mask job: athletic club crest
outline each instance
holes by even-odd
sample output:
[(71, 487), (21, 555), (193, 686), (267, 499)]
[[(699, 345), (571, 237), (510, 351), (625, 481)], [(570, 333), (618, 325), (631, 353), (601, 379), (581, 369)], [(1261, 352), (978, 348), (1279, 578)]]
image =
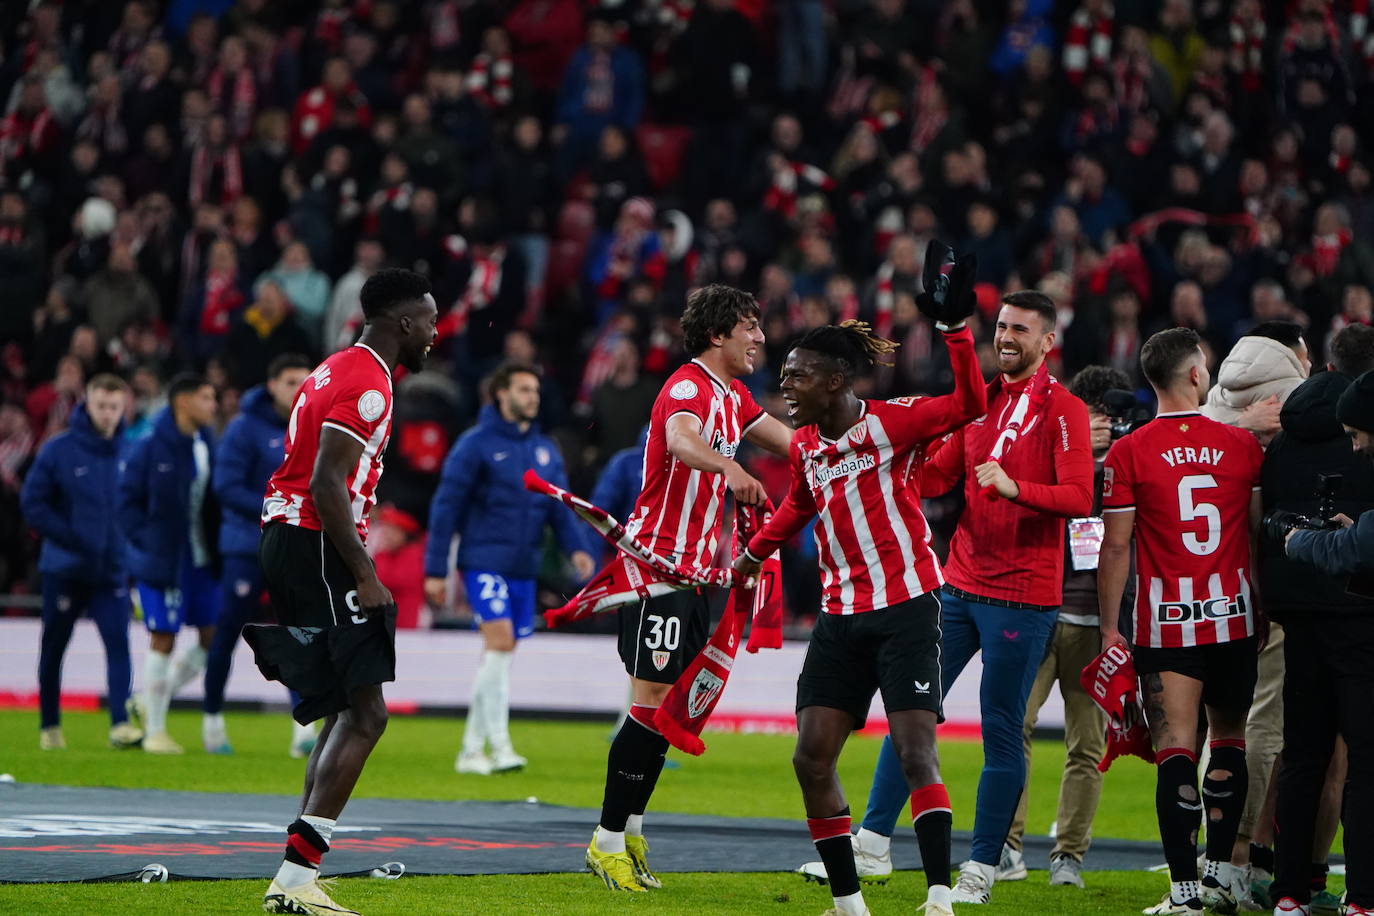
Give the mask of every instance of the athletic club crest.
[(662, 671), (666, 666), (670, 657), (670, 652), (659, 650), (652, 652), (652, 662), (657, 670)]
[(697, 718), (704, 714), (711, 706), (723, 688), (725, 681), (707, 669), (703, 668), (697, 674), (690, 688), (687, 703), (687, 710), (689, 718)]

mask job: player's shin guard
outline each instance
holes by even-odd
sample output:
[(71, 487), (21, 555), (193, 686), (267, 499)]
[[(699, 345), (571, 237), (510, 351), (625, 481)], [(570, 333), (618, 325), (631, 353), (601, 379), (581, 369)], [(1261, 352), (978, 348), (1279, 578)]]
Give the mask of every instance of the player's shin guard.
[(1157, 755), (1157, 776), (1156, 805), (1161, 841), (1170, 872), (1171, 881), (1197, 881), (1196, 837), (1201, 821), (1203, 805), (1198, 790), (1197, 764), (1194, 752), (1186, 748), (1173, 747), (1161, 749)]
[(835, 815), (821, 818), (808, 818), (807, 823), (815, 846), (825, 867), (833, 898), (838, 899), (859, 893), (859, 882), (850, 834), (851, 824), (850, 811), (848, 806)]
[(1246, 801), (1248, 782), (1245, 741), (1241, 739), (1219, 739), (1210, 743), (1211, 753), (1210, 760), (1202, 782), (1202, 797), (1208, 828), (1207, 833), (1206, 856), (1209, 861), (1229, 862)]
[(645, 791), (648, 775), (655, 767), (655, 761), (660, 760), (666, 749), (667, 740), (631, 715), (626, 718), (612, 743), (608, 756), (608, 769), (600, 823), (601, 828), (614, 832), (623, 832), (629, 815), (648, 802)]
[(944, 783), (934, 783), (915, 790), (911, 794), (911, 814), (928, 886), (950, 886), (952, 813), (948, 794)]
[(633, 703), (628, 715), (655, 735), (661, 745), (660, 749), (648, 759), (644, 775), (644, 780), (640, 796), (629, 814), (642, 816), (645, 812), (666, 762), (666, 754), (670, 744), (653, 725), (653, 719), (659, 707)]

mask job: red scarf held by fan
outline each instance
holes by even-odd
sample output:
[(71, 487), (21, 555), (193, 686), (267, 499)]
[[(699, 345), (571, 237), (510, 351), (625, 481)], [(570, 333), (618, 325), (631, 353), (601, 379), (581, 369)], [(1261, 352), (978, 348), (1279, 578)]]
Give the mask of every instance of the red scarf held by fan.
[[(1001, 429), (988, 457), (987, 461), (1001, 461), (1031, 420), (1043, 410), (1055, 381), (1050, 377), (1047, 364), (1043, 362), (1029, 380), (1014, 404), (1005, 425)], [(1003, 377), (999, 374), (989, 386), (988, 398), (989, 404), (1004, 384)], [(988, 485), (982, 491), (985, 498), (989, 500), (999, 498), (996, 489)]]

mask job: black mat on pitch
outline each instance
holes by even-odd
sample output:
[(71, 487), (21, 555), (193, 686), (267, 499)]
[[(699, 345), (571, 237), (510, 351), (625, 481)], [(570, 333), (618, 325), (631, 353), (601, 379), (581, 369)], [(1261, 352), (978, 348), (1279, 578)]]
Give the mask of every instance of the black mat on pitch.
[[(296, 810), (296, 797), (28, 785), (0, 785), (0, 882), (90, 881), (118, 876), (133, 881), (144, 867), (159, 863), (172, 878), (266, 878), (274, 873), (282, 858), (284, 826)], [(327, 874), (366, 872), (392, 862), (404, 863), (406, 874), (480, 874), (570, 872), (582, 870), (584, 850), (598, 815), (598, 811), (538, 803), (361, 799), (350, 803), (325, 861)], [(789, 871), (815, 856), (803, 821), (649, 813), (655, 871)], [(1097, 840), (1087, 863), (1095, 869), (1143, 869), (1162, 861), (1156, 843)], [(914, 867), (919, 859), (911, 831), (900, 829), (896, 856), (899, 866)], [(1027, 862), (1045, 867), (1050, 840), (1029, 838)], [(954, 862), (967, 857), (968, 835), (955, 835)]]

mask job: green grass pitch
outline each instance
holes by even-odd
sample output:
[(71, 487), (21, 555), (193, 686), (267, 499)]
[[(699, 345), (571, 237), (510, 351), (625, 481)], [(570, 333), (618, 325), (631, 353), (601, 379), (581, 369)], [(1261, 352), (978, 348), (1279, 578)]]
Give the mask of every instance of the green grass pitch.
[[(831, 904), (825, 891), (790, 874), (668, 874), (665, 889), (631, 899), (608, 894), (590, 874), (408, 878), (397, 882), (357, 879), (339, 882), (336, 898), (366, 913), (605, 914), (629, 911), (659, 914), (819, 914)], [(0, 769), (24, 783), (36, 783), (294, 794), (299, 791), (304, 762), (288, 759), (289, 724), (285, 715), (228, 714), (234, 757), (215, 757), (199, 752), (199, 715), (174, 711), (169, 731), (189, 749), (183, 757), (152, 757), (136, 751), (115, 752), (104, 745), (107, 718), (100, 714), (68, 714), (63, 718), (68, 750), (44, 753), (37, 750), (37, 718), (34, 712), (0, 711)], [(355, 797), (498, 800), (535, 798), (551, 803), (594, 808), (600, 806), (609, 724), (517, 720), (511, 725), (515, 744), (532, 762), (527, 772), (496, 777), (457, 776), (451, 769), (461, 734), (461, 721), (395, 716), (360, 781)], [(682, 766), (664, 773), (645, 823), (651, 839), (653, 811), (802, 819), (800, 798), (790, 767), (791, 736), (707, 734), (707, 754), (699, 759), (673, 753)], [(222, 881), (165, 884), (0, 885), (0, 913), (239, 913), (257, 911), (264, 883)], [(1033, 871), (1027, 881), (998, 886), (986, 914), (1130, 914), (1158, 900), (1166, 885), (1159, 875), (1122, 872), (1088, 873), (1089, 889), (1049, 888), (1045, 871)], [(1153, 768), (1125, 759), (1108, 774), (1094, 832), (1099, 836), (1145, 840), (1154, 838)], [(942, 770), (952, 798), (956, 829), (970, 830), (982, 748), (977, 743), (948, 741), (941, 743)], [(1054, 819), (1063, 746), (1038, 741), (1031, 776), (1029, 832), (1044, 834)], [(842, 755), (841, 775), (853, 808), (861, 811), (879, 744), (870, 738), (853, 738)], [(924, 879), (906, 871), (886, 886), (865, 890), (874, 915), (912, 912), (924, 899)]]

